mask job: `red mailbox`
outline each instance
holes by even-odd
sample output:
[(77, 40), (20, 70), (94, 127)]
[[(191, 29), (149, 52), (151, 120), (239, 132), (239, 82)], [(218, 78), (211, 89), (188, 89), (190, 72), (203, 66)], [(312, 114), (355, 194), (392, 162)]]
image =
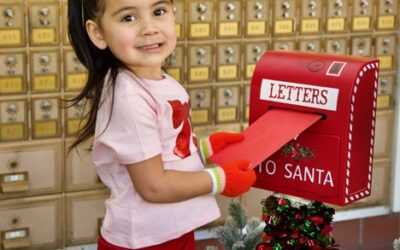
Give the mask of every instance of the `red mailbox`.
[(250, 125), (270, 110), (290, 110), (321, 115), (321, 119), (312, 125), (296, 138), (285, 145), (255, 168), (257, 173), (257, 180), (255, 187), (305, 198), (344, 206), (371, 194), (371, 186), (376, 105), (378, 82), (378, 60), (364, 57), (342, 56), (318, 53), (270, 51), (264, 54), (257, 64), (254, 73), (251, 84), (250, 115)]

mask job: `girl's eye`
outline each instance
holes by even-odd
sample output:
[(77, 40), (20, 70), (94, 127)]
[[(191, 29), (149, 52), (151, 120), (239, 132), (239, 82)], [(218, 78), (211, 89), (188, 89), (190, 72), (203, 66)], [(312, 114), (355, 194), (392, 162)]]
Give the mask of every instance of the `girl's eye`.
[(153, 13), (157, 16), (161, 16), (165, 14), (166, 14), (166, 10), (162, 9), (158, 9)]
[(137, 19), (136, 18), (136, 17), (132, 15), (126, 15), (128, 16), (124, 16), (122, 19), (123, 22), (131, 22)]

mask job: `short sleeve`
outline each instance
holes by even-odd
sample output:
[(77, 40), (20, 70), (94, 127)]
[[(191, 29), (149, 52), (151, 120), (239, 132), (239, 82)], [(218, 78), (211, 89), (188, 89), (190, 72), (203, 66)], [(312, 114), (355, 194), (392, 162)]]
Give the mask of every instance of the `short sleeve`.
[[(112, 149), (116, 156), (118, 162), (122, 164), (131, 164), (145, 160), (160, 154), (162, 150), (162, 146), (158, 130), (158, 118), (154, 102), (151, 98), (139, 93), (122, 93), (116, 96), (115, 94), (112, 114), (107, 127), (98, 139), (101, 143)], [(108, 119), (108, 115), (103, 117)]]

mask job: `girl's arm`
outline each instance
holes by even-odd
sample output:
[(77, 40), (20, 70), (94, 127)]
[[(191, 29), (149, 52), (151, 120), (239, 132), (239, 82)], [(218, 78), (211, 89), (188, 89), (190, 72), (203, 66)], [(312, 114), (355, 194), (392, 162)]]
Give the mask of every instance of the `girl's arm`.
[(211, 193), (213, 184), (209, 174), (205, 171), (191, 172), (187, 172), (171, 170), (164, 170), (161, 155), (158, 155), (154, 157), (144, 161), (133, 164), (127, 165), (127, 168), (134, 186), (136, 190), (143, 199), (149, 202), (158, 203), (164, 203), (177, 202), (203, 195)]
[(190, 172), (171, 170), (164, 170), (160, 154), (150, 159), (138, 163), (132, 164), (127, 166), (133, 185), (141, 197), (148, 202), (159, 203), (163, 203), (178, 202), (206, 194), (220, 194), (230, 197), (235, 197), (247, 192), (256, 180), (256, 175), (254, 170), (248, 160), (233, 160), (205, 170), (204, 171)]

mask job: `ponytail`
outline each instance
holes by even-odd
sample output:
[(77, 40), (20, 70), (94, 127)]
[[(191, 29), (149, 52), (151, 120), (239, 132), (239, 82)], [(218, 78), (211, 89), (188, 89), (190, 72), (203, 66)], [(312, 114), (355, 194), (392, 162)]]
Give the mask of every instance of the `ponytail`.
[(104, 79), (108, 71), (111, 70), (112, 93), (113, 93), (114, 85), (120, 63), (114, 56), (109, 49), (101, 50), (96, 47), (91, 41), (86, 31), (85, 24), (86, 20), (98, 20), (104, 11), (104, 0), (68, 0), (68, 23), (69, 39), (78, 59), (86, 68), (88, 72), (88, 76), (84, 87), (78, 95), (68, 100), (69, 104), (68, 107), (72, 106), (85, 99), (85, 108), (89, 107), (87, 112), (82, 114), (81, 121), (86, 121), (81, 123), (82, 127), (79, 128), (78, 134), (75, 140), (69, 148), (70, 150), (92, 137), (95, 131), (95, 126), (97, 115), (97, 111), (101, 105), (100, 100), (104, 83)]

